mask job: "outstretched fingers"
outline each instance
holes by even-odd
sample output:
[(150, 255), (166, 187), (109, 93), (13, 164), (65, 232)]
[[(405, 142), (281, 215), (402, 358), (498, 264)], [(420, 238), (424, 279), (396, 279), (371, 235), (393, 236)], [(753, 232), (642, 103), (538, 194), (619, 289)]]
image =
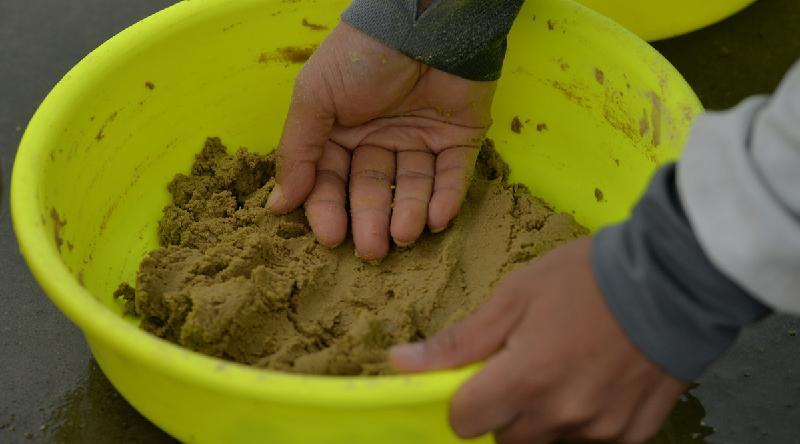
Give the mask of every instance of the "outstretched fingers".
[(427, 221), (428, 209), (433, 189), (435, 166), (435, 157), (432, 153), (423, 151), (402, 151), (397, 154), (397, 162), (396, 185), (390, 231), (394, 242), (400, 246), (406, 246), (415, 242), (424, 230)]
[(377, 261), (383, 259), (389, 252), (389, 228), (392, 209), (393, 191), (393, 185), (395, 174), (395, 153), (379, 147), (366, 145), (356, 148), (352, 155), (350, 182), (349, 186), (351, 214), (353, 229), (353, 237), (357, 255), (365, 261)]
[(268, 206), (271, 211), (280, 214), (288, 213), (299, 207), (307, 198), (314, 187), (316, 179), (316, 164), (322, 156), (335, 120), (333, 112), (326, 107), (323, 98), (316, 93), (323, 80), (311, 73), (304, 71), (298, 77), (277, 154), (277, 183), (268, 200)]
[(329, 140), (325, 146), (323, 153), (316, 167), (316, 181), (314, 187), (305, 204), (306, 215), (310, 225), (320, 244), (333, 249), (339, 245), (346, 239), (348, 226), (348, 216), (346, 208), (346, 188), (350, 169), (351, 157), (349, 151)]
[(472, 178), (479, 151), (479, 146), (455, 146), (441, 151), (436, 158), (434, 186), (428, 210), (428, 225), (432, 232), (437, 233), (446, 229), (459, 212)]

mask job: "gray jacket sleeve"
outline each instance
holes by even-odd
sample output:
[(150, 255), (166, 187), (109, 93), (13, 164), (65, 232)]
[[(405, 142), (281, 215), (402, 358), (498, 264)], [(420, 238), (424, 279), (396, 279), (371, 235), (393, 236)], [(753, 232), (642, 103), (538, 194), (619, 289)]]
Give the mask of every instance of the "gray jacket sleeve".
[(343, 14), (342, 19), (356, 28), (413, 58), (433, 67), (471, 80), (482, 81), (497, 80), (500, 76), (506, 49), (506, 38), (524, 0), (437, 0), (420, 15), (417, 10), (417, 0), (355, 0)]
[(787, 77), (773, 98), (756, 97), (727, 112), (706, 114), (697, 119), (680, 164), (666, 168), (657, 174), (648, 191), (626, 223), (599, 232), (595, 239), (593, 249), (593, 268), (610, 308), (630, 339), (652, 360), (672, 374), (686, 380), (694, 379), (729, 347), (742, 327), (767, 315), (773, 309), (796, 314), (800, 313), (800, 133), (800, 68), (799, 64)]
[(773, 98), (753, 98), (731, 112), (705, 115), (700, 117), (678, 171), (678, 185), (687, 214), (701, 244), (711, 259), (722, 271), (773, 309), (796, 315), (800, 314), (800, 63), (788, 75)]

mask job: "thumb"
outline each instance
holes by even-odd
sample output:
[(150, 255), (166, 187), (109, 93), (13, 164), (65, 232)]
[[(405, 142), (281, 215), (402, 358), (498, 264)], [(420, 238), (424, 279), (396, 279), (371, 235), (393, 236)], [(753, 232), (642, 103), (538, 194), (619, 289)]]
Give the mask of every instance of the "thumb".
[(276, 185), (268, 199), (268, 206), (271, 211), (281, 214), (288, 213), (299, 207), (311, 193), (316, 180), (316, 166), (323, 153), (323, 148), (329, 138), (335, 119), (334, 114), (326, 104), (326, 96), (320, 92), (327, 90), (321, 76), (309, 74), (316, 69), (310, 64), (298, 77), (277, 154), (277, 162)]
[(390, 360), (394, 367), (403, 372), (418, 372), (460, 367), (486, 358), (498, 351), (504, 344), (511, 331), (523, 313), (520, 303), (522, 298), (514, 297), (501, 286), (492, 298), (478, 310), (460, 323), (441, 332), (422, 342), (397, 346), (390, 351)]

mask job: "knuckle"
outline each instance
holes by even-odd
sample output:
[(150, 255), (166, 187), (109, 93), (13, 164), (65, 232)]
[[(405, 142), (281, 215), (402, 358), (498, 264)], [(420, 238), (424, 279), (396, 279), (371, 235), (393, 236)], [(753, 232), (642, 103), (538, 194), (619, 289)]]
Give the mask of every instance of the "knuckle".
[(469, 178), (470, 174), (469, 168), (467, 166), (458, 164), (460, 165), (437, 166), (436, 171), (436, 175), (440, 177), (451, 176), (456, 179), (460, 180)]
[(531, 374), (526, 377), (521, 381), (520, 388), (522, 394), (529, 398), (534, 396), (541, 392), (546, 385), (542, 378), (535, 374)]
[[(563, 401), (559, 407), (557, 407), (554, 413), (554, 417), (560, 428), (569, 429), (578, 427), (590, 421), (594, 415), (594, 413), (591, 408), (587, 407), (588, 403), (572, 400), (568, 401)], [(569, 397), (574, 399), (576, 397)]]
[(404, 206), (413, 207), (418, 207), (427, 208), (429, 201), (415, 196), (404, 196), (402, 197), (396, 197), (394, 201), (394, 205), (396, 210)]
[[(391, 213), (391, 209), (378, 206), (360, 205), (351, 205), (350, 210), (351, 217), (354, 218), (354, 222), (357, 224), (359, 220), (367, 220), (359, 218), (369, 218), (380, 223), (388, 223)], [(376, 235), (382, 233), (375, 232)]]
[(386, 172), (376, 169), (367, 168), (354, 171), (351, 175), (351, 181), (361, 181), (363, 180), (376, 182), (387, 185), (391, 183), (391, 180), (389, 176)]
[(282, 169), (303, 167), (312, 168), (317, 158), (318, 146), (301, 144), (295, 145), (281, 145), (276, 152), (276, 158), (279, 173)]
[(347, 179), (338, 172), (332, 169), (328, 168), (318, 168), (317, 171), (318, 178), (328, 178), (332, 179), (339, 184), (347, 184)]
[[(564, 371), (562, 365), (553, 362), (552, 355), (549, 354), (541, 356), (535, 355), (525, 357), (524, 365), (528, 370), (521, 384), (525, 394), (529, 396), (539, 397), (546, 394), (551, 401), (547, 405), (555, 405), (551, 411), (554, 417), (558, 418), (561, 411), (571, 407), (565, 407), (561, 406), (561, 396), (556, 395), (556, 392), (563, 392), (563, 385), (562, 376)], [(519, 350), (530, 348), (527, 344), (518, 339), (516, 336), (512, 336), (506, 343), (507, 347)], [(509, 311), (502, 310), (497, 311), (501, 313)], [(550, 398), (550, 396), (559, 396), (555, 398)]]
[(344, 209), (344, 205), (341, 201), (332, 199), (318, 198), (311, 198), (305, 202), (304, 206), (309, 212), (315, 213), (318, 211), (338, 211)]
[(429, 354), (430, 356), (454, 354), (461, 350), (463, 344), (459, 334), (452, 328), (444, 331), (430, 340), (425, 342), (426, 354)]
[(625, 430), (626, 421), (615, 418), (598, 424), (592, 427), (588, 433), (582, 438), (604, 442), (618, 442), (623, 435)]
[(403, 168), (398, 170), (397, 177), (399, 179), (403, 179), (428, 182), (428, 181), (432, 181), (434, 177), (432, 173), (420, 170), (411, 169), (407, 168)]

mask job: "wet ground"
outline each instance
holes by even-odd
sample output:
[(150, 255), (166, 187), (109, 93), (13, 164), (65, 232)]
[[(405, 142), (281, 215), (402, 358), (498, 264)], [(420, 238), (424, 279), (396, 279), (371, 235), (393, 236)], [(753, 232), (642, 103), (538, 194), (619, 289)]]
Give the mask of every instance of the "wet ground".
[[(8, 185), (12, 161), (22, 130), (41, 100), (58, 79), (86, 53), (129, 24), (173, 2), (169, 0), (83, 0), (77, 3), (60, 0), (15, 1), (0, 0), (0, 195), (0, 443), (54, 442), (59, 443), (161, 443), (173, 441), (135, 412), (112, 387), (92, 359), (79, 331), (51, 305), (27, 270), (17, 250), (8, 212)], [(700, 443), (749, 444), (753, 443), (800, 444), (800, 336), (800, 320), (780, 316), (746, 330), (734, 349), (705, 375), (690, 395), (683, 399), (655, 442), (659, 444)], [(795, 29), (800, 20), (800, 3), (796, 0), (761, 0), (746, 11), (712, 28), (655, 45), (681, 70), (710, 110), (729, 107), (748, 95), (771, 92), (790, 65), (800, 57), (800, 35)]]

